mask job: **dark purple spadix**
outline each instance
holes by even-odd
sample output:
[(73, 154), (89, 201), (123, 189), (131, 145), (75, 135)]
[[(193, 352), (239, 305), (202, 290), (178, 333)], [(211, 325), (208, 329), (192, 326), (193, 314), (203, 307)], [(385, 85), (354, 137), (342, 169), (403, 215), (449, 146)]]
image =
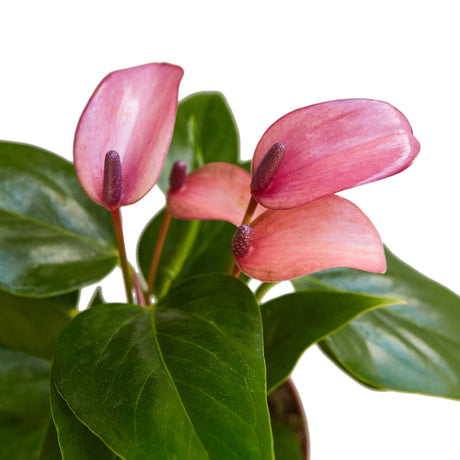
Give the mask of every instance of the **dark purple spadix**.
[(253, 231), (250, 225), (244, 224), (238, 227), (232, 239), (231, 246), (233, 254), (235, 258), (239, 258), (244, 257), (247, 253), (252, 242), (253, 238)]
[(181, 160), (177, 160), (174, 164), (171, 170), (169, 181), (169, 185), (171, 190), (178, 190), (182, 188), (185, 182), (187, 166), (185, 162)]
[(276, 143), (270, 148), (261, 161), (252, 175), (251, 186), (251, 191), (256, 194), (261, 193), (269, 186), (283, 159), (285, 151), (285, 145), (281, 143)]
[(106, 203), (110, 206), (114, 206), (118, 204), (121, 198), (122, 192), (122, 174), (120, 158), (118, 152), (111, 150), (106, 153), (104, 165), (103, 186), (103, 196)]

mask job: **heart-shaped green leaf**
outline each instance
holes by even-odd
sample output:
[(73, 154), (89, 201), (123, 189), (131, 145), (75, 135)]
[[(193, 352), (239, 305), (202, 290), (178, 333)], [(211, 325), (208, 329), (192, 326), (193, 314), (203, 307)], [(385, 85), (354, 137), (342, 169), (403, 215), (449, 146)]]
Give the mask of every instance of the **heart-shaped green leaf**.
[[(120, 457), (140, 459), (191, 458), (196, 459), (221, 458), (273, 459), (269, 416), (267, 407), (261, 321), (259, 308), (251, 291), (240, 281), (226, 275), (209, 275), (190, 279), (169, 292), (153, 309), (127, 305), (101, 305), (77, 316), (63, 333), (54, 359), (53, 380), (57, 390), (74, 415)], [(61, 443), (69, 442), (60, 438)]]
[(189, 172), (206, 163), (221, 161), (237, 164), (239, 160), (239, 133), (233, 115), (227, 102), (223, 95), (218, 92), (199, 92), (191, 95), (179, 102), (175, 126), (170, 148), (164, 164), (163, 171), (158, 182), (159, 187), (166, 193), (169, 187), (169, 176), (173, 163), (178, 160), (186, 161)]
[[(161, 256), (154, 288), (154, 294), (159, 298), (163, 297), (171, 286), (175, 285), (192, 276), (208, 273), (227, 272), (233, 259), (231, 251), (231, 241), (235, 228), (231, 223), (220, 221), (193, 221), (181, 220), (172, 218)], [(138, 248), (138, 259), (144, 278), (148, 278), (153, 252), (160, 230), (161, 223), (164, 215), (164, 211), (153, 218), (144, 231), (141, 237)]]
[(297, 361), (306, 349), (344, 326), (358, 316), (369, 310), (398, 303), (398, 300), (385, 297), (343, 292), (319, 291), (315, 290), (288, 294), (274, 299), (262, 305), (262, 315), (264, 327), (264, 338), (268, 388), (270, 392), (288, 378)]
[(322, 342), (321, 347), (340, 367), (362, 383), (374, 388), (389, 389), (443, 396), (460, 399), (460, 300), (459, 296), (411, 268), (387, 251), (388, 271), (382, 275), (372, 274), (350, 269), (336, 269), (318, 273), (294, 283), (297, 289), (319, 282), (323, 285), (327, 283), (331, 287), (351, 291), (392, 296), (405, 300), (407, 304), (383, 308), (364, 314)]
[(113, 268), (117, 260), (116, 245), (110, 215), (106, 210), (92, 202), (83, 192), (71, 163), (49, 152), (33, 146), (8, 142), (0, 142), (0, 288), (13, 293), (42, 297), (68, 292), (99, 280)]

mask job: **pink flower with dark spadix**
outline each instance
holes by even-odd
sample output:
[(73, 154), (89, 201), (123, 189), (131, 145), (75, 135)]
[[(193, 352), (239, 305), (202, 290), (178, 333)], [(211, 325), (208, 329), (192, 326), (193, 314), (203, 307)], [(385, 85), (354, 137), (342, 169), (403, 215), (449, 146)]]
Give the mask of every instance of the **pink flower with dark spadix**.
[(291, 209), (342, 190), (374, 181), (396, 174), (409, 166), (419, 151), (420, 147), (406, 118), (394, 107), (384, 102), (364, 99), (352, 99), (327, 102), (299, 109), (289, 113), (274, 123), (263, 135), (256, 148), (252, 164), (252, 178), (244, 170), (229, 164), (206, 165), (186, 177), (183, 190), (172, 192), (168, 195), (168, 210), (178, 218), (195, 219), (218, 219), (241, 223), (251, 193), (262, 206), (269, 209)]
[(74, 161), (77, 174), (83, 188), (93, 201), (111, 210), (136, 202), (144, 196), (157, 182), (172, 136), (177, 108), (179, 84), (184, 71), (178, 66), (164, 63), (153, 63), (110, 73), (98, 86), (88, 103), (79, 121), (74, 142)]
[(334, 193), (396, 174), (409, 166), (419, 151), (420, 147), (407, 120), (397, 109), (385, 102), (363, 99), (352, 99), (327, 102), (306, 107), (289, 113), (274, 123), (263, 135), (256, 148), (252, 163), (253, 180), (251, 185), (253, 195), (262, 206), (271, 209), (290, 209)]
[(336, 267), (349, 267), (382, 274), (386, 269), (386, 264), (383, 246), (378, 233), (373, 225), (361, 210), (349, 201), (336, 195), (329, 195), (302, 206), (285, 211), (267, 210), (248, 225), (241, 225), (237, 230), (232, 241), (232, 249), (236, 263), (241, 270), (249, 276), (258, 280), (272, 282), (292, 279), (326, 269)]
[[(250, 187), (251, 175), (240, 167), (232, 164), (221, 162), (207, 164), (197, 169), (183, 178), (179, 187), (170, 187), (167, 198), (167, 208), (172, 216), (183, 219), (212, 220), (226, 220), (238, 226), (241, 222), (251, 196)], [(170, 178), (175, 178), (174, 167)]]

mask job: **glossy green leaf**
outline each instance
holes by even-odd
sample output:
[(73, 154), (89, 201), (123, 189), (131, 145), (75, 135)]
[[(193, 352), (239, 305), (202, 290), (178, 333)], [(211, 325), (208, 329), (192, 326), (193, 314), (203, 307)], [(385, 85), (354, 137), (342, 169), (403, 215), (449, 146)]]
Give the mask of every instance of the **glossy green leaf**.
[(76, 314), (76, 306), (79, 294), (75, 292), (55, 297), (41, 298), (32, 298), (17, 296), (0, 291), (0, 344), (13, 350), (21, 351), (33, 356), (50, 360), (54, 352), (58, 338), (63, 328), (69, 323), (72, 316)]
[(297, 289), (314, 282), (326, 283), (331, 287), (351, 291), (394, 296), (405, 300), (407, 304), (401, 304), (372, 311), (361, 316), (345, 327), (322, 342), (321, 347), (347, 372), (362, 383), (374, 388), (389, 389), (443, 396), (460, 400), (460, 299), (458, 295), (426, 277), (407, 265), (387, 251), (386, 255), (388, 266), (387, 274), (377, 275), (350, 269), (336, 269), (318, 273), (295, 283)]
[(40, 453), (39, 460), (62, 460), (62, 457), (58, 441), (56, 430), (54, 424), (51, 419), (49, 422), (47, 431), (42, 443)]
[(59, 445), (64, 459), (77, 460), (113, 460), (121, 458), (116, 455), (94, 434), (82, 423), (77, 419), (65, 402), (56, 390), (53, 384), (51, 390), (52, 413), (55, 424), (58, 428), (57, 440), (60, 440)]
[(205, 459), (243, 458), (248, 459), (273, 459), (271, 435), (266, 397), (261, 318), (259, 308), (251, 291), (240, 281), (226, 275), (209, 275), (190, 279), (169, 292), (154, 308), (109, 304), (88, 310), (76, 317), (62, 335), (54, 360), (53, 380), (57, 390), (75, 416), (119, 456), (123, 458), (148, 459), (182, 458)]
[[(171, 286), (175, 285), (192, 276), (208, 273), (226, 273), (231, 265), (233, 258), (231, 251), (231, 241), (235, 228), (232, 224), (221, 221), (195, 221), (181, 220), (172, 218), (160, 260), (156, 281), (154, 287), (154, 294), (159, 298), (163, 297)], [(155, 244), (158, 237), (164, 212), (161, 212), (148, 224), (141, 237), (138, 248), (138, 259), (143, 275), (147, 280)]]
[(86, 308), (90, 308), (94, 306), (106, 303), (103, 294), (102, 287), (98, 286), (93, 293), (93, 294)]
[(62, 330), (70, 321), (77, 299), (77, 293), (72, 293), (53, 298), (38, 299), (15, 296), (0, 291), (0, 409), (18, 417), (31, 418), (49, 418), (49, 395), (48, 388), (50, 361), (56, 347), (58, 338)]
[(107, 274), (114, 266), (117, 260), (116, 245), (110, 215), (107, 211), (91, 201), (82, 190), (71, 163), (49, 152), (33, 146), (8, 142), (0, 142), (0, 289), (18, 294), (42, 297), (68, 292), (98, 280)]
[(49, 460), (59, 459), (59, 450), (51, 435), (49, 401), (49, 377), (50, 361), (56, 347), (58, 338), (62, 330), (70, 321), (75, 312), (75, 307), (79, 295), (75, 292), (56, 297), (44, 298), (32, 298), (16, 296), (0, 291), (0, 458), (10, 459)]
[(399, 301), (394, 299), (354, 293), (323, 291), (309, 291), (292, 293), (274, 299), (262, 305), (262, 315), (264, 327), (264, 337), (267, 372), (267, 386), (270, 391), (287, 379), (302, 353), (310, 346), (325, 338), (330, 334), (338, 330), (358, 316), (369, 310), (388, 305), (393, 305)]
[(174, 161), (181, 160), (186, 162), (189, 172), (206, 163), (221, 161), (237, 164), (239, 160), (239, 133), (233, 115), (227, 102), (223, 95), (218, 92), (199, 92), (191, 95), (179, 102), (176, 121), (170, 148), (158, 184), (162, 190), (166, 193), (169, 187), (169, 175)]
[(0, 409), (9, 413), (19, 416), (25, 416), (35, 419), (47, 414), (49, 410), (48, 397), (49, 362), (39, 358), (33, 357), (21, 352), (15, 351), (0, 347)]
[[(45, 420), (41, 420), (29, 419), (13, 416), (0, 410), (0, 459), (9, 460), (39, 460), (41, 453), (43, 443), (48, 429), (49, 419)], [(46, 460), (52, 460), (49, 456)]]

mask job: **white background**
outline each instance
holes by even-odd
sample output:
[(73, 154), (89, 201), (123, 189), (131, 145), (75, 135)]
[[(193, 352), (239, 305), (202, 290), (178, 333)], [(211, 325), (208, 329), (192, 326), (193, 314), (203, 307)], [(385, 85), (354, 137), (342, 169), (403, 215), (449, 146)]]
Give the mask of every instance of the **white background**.
[[(239, 126), (243, 156), (249, 159), (258, 140), (266, 128), (281, 115), (296, 108), (321, 101), (353, 97), (374, 98), (389, 101), (407, 116), (423, 149), (409, 170), (386, 180), (350, 191), (345, 194), (363, 209), (374, 222), (386, 244), (402, 259), (455, 291), (460, 292), (457, 262), (460, 257), (458, 211), (459, 144), (460, 114), (459, 27), (456, 1), (393, 0), (251, 1), (100, 1), (16, 1), (0, 5), (0, 138), (35, 144), (71, 159), (73, 135), (80, 114), (94, 88), (109, 71), (149, 62), (166, 61), (181, 65), (186, 70), (179, 97), (201, 90), (220, 90), (226, 95)], [(460, 459), (458, 439), (460, 403), (439, 398), (366, 390), (343, 374), (315, 348), (306, 352), (294, 374), (304, 402), (312, 435), (312, 460), (351, 459), (355, 460)], [(162, 204), (160, 193), (154, 192), (137, 205), (125, 209), (124, 218), (128, 235), (133, 241), (152, 212)], [(104, 293), (109, 300), (118, 297), (119, 273), (114, 274)], [(129, 257), (134, 260), (134, 241), (128, 245)]]

